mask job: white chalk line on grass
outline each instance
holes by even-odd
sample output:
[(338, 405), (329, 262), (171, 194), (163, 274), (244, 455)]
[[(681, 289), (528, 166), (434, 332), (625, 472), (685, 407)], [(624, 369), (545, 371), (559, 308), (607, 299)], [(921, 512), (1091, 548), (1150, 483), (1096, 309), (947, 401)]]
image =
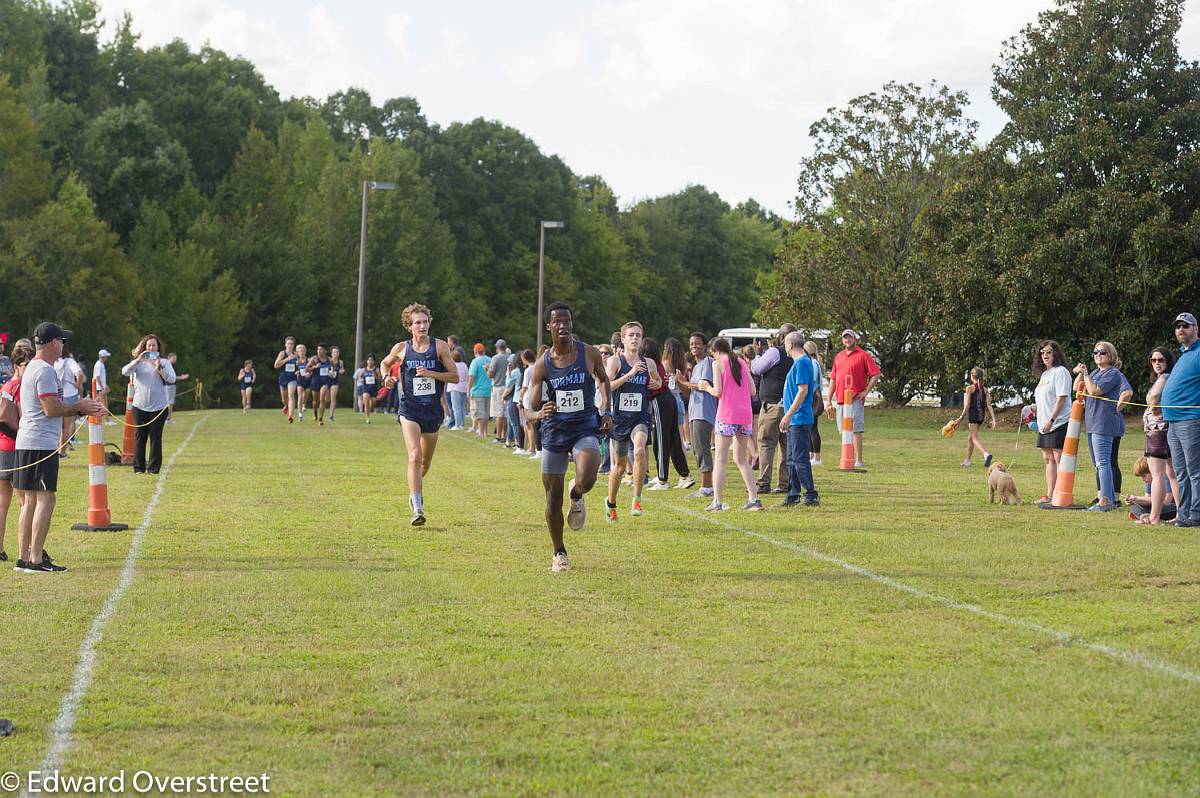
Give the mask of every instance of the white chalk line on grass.
[(945, 607), (970, 613), (998, 623), (1034, 632), (1051, 638), (1057, 642), (1097, 652), (1128, 664), (1159, 672), (1191, 683), (1200, 683), (1200, 674), (1154, 657), (1090, 641), (1074, 634), (1025, 619), (1014, 617), (991, 611), (979, 606), (923, 590), (825, 553), (811, 547), (779, 540), (759, 532), (737, 526), (697, 511), (668, 504), (669, 508), (677, 512), (756, 539), (769, 544), (796, 552), (814, 560), (831, 565), (890, 588)]
[(184, 452), (201, 424), (211, 416), (199, 418), (185, 439), (170, 457), (158, 477), (156, 489), (146, 507), (141, 524), (134, 530), (131, 543), (119, 581), (95, 618), (80, 647), (79, 660), (71, 687), (61, 705), (59, 713), (51, 727), (51, 743), (41, 767), (44, 772), (60, 769), (65, 753), (69, 749), (79, 707), (91, 684), (98, 659), (97, 649), (102, 639), (106, 627), (114, 615), (121, 600), (133, 581), (135, 565), (154, 513), (164, 490), (166, 480), (177, 456)]
[[(1043, 625), (1036, 622), (991, 611), (977, 605), (929, 592), (820, 551), (811, 547), (779, 540), (762, 533), (736, 526), (707, 514), (664, 502), (664, 506), (674, 511), (803, 555), (811, 559), (834, 566), (897, 591), (952, 609), (969, 613), (1001, 624), (1023, 629), (1048, 637), (1060, 643), (1096, 652), (1130, 665), (1162, 673), (1184, 681), (1200, 684), (1200, 673), (1151, 656), (1087, 640), (1075, 634)], [(493, 448), (479, 440), (479, 445), (487, 451)]]

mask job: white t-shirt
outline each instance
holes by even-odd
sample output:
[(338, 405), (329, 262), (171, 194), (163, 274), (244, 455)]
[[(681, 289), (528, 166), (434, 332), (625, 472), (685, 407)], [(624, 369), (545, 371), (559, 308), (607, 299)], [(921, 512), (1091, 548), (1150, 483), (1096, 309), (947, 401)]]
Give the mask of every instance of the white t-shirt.
[(77, 381), (78, 377), (82, 375), (82, 370), (72, 356), (56, 360), (54, 367), (57, 376), (62, 387), (62, 395), (65, 401), (74, 402), (79, 396)]
[(105, 362), (98, 359), (95, 363), (93, 369), (93, 379), (96, 381), (97, 389), (101, 391), (107, 390), (107, 375)]
[(532, 393), (530, 389), (533, 369), (530, 365), (525, 371), (522, 378), (522, 386), (523, 390), (522, 399), (522, 404), (527, 412), (532, 412)]
[(21, 389), (21, 417), (15, 444), (17, 450), (52, 450), (58, 447), (63, 426), (61, 417), (47, 417), (41, 403), (41, 398), (54, 396), (62, 400), (63, 394), (55, 368), (47, 360), (35, 358), (29, 362), (22, 378)]
[(1037, 423), (1040, 431), (1049, 420), (1058, 396), (1068, 397), (1058, 415), (1054, 417), (1050, 426), (1051, 432), (1069, 421), (1071, 409), (1072, 378), (1067, 368), (1059, 366), (1045, 370), (1035, 390), (1037, 413)]

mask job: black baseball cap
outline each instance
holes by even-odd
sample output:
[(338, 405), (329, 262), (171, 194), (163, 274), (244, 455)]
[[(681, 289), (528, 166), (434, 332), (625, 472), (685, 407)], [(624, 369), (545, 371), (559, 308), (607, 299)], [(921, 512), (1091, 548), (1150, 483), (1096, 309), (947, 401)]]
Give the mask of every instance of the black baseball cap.
[(51, 322), (43, 322), (37, 326), (34, 332), (33, 341), (35, 345), (44, 345), (49, 343), (56, 339), (69, 340), (73, 334), (72, 331), (63, 329), (55, 323)]

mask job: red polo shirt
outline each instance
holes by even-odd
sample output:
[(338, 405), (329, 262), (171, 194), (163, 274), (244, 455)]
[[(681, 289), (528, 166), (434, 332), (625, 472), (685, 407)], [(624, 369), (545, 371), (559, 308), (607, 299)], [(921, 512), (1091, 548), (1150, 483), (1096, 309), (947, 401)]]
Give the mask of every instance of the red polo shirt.
[(881, 370), (870, 354), (857, 345), (849, 350), (842, 349), (834, 358), (830, 377), (835, 403), (841, 404), (844, 393), (846, 376), (850, 376), (852, 389), (856, 396), (866, 390), (869, 378), (880, 374)]

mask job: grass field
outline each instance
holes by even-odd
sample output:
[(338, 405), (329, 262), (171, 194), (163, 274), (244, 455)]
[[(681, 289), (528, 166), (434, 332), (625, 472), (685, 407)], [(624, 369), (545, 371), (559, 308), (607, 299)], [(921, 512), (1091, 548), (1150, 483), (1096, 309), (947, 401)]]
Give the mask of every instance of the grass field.
[[(1193, 530), (1134, 526), (1122, 515), (988, 507), (983, 468), (959, 469), (961, 436), (944, 442), (935, 411), (869, 412), (866, 475), (817, 470), (820, 509), (778, 510), (712, 518), (677, 490), (646, 494), (646, 516), (604, 525), (599, 491), (589, 496), (589, 526), (568, 535), (573, 571), (552, 575), (537, 465), (460, 433), (444, 433), (426, 489), (427, 527), (407, 527), (403, 442), (396, 424), (381, 417), (370, 427), (344, 408), (333, 425), (287, 425), (277, 411), (180, 413), (166, 435), (168, 456), (200, 424), (172, 467), (136, 560), (134, 577), (106, 627), (61, 767), (63, 774), (100, 775), (145, 768), (161, 775), (270, 773), (272, 794), (302, 796), (456, 794), (1200, 795), (1200, 539)], [(121, 578), (132, 535), (69, 532), (85, 515), (86, 469), (78, 453), (66, 462), (50, 549), (71, 571), (58, 576), (0, 573), (0, 622), (4, 630), (0, 710), (19, 730), (0, 742), (0, 770), (27, 771), (45, 759), (55, 718), (74, 680), (82, 641)], [(152, 478), (109, 469), (114, 518), (137, 526), (157, 485)], [(1013, 470), (1026, 500), (1042, 494), (1040, 460), (1027, 430)], [(1002, 460), (1014, 460), (1014, 434), (988, 434)], [(1140, 435), (1129, 435), (1122, 456), (1128, 491)], [(826, 463), (836, 464), (836, 441), (826, 421)], [(15, 552), (15, 510), (6, 549)]]

